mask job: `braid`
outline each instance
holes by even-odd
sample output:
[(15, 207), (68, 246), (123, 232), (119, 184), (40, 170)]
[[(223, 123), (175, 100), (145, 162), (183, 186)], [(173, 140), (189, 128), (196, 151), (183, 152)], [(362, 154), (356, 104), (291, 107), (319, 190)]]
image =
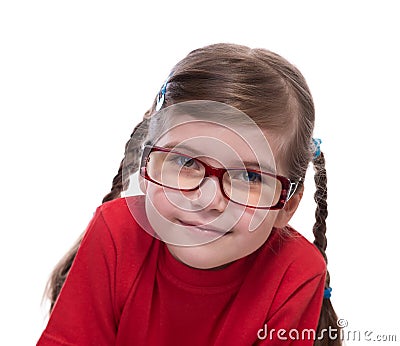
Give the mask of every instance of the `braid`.
[(130, 137), (130, 140), (126, 143), (125, 148), (125, 155), (120, 164), (117, 175), (113, 178), (111, 190), (103, 199), (102, 202), (104, 203), (120, 197), (122, 191), (124, 191), (128, 186), (129, 180), (126, 178), (130, 175), (124, 173), (133, 173), (137, 171), (139, 166), (139, 157), (141, 153), (141, 146), (147, 135), (149, 122), (149, 118), (144, 118), (134, 129)]
[[(125, 146), (125, 155), (120, 164), (117, 175), (113, 178), (111, 190), (103, 199), (101, 203), (104, 203), (120, 197), (122, 191), (126, 189), (129, 183), (129, 174), (124, 174), (125, 172), (130, 173), (134, 173), (139, 168), (139, 157), (141, 154), (141, 146), (147, 135), (149, 122), (149, 118), (146, 118), (136, 126), (131, 135), (129, 140)], [(46, 287), (45, 294), (50, 300), (50, 312), (51, 312), (58, 297), (78, 250), (84, 234), (83, 232), (76, 242), (68, 252), (64, 256), (56, 266), (52, 272)]]
[[(327, 178), (325, 166), (325, 159), (322, 152), (318, 157), (313, 160), (315, 174), (314, 178), (316, 186), (316, 191), (314, 195), (314, 199), (317, 205), (316, 211), (315, 213), (316, 221), (313, 227), (313, 233), (315, 238), (314, 243), (323, 256), (326, 263), (328, 263), (326, 252), (327, 245), (326, 230), (326, 219), (328, 215), (327, 206)], [(321, 312), (316, 335), (321, 336), (325, 329), (324, 338), (321, 340), (316, 340), (314, 344), (316, 346), (338, 346), (342, 345), (340, 338), (340, 329), (337, 323), (337, 316), (334, 310), (330, 299), (323, 298)], [(339, 332), (336, 335), (337, 339), (330, 338), (328, 333), (325, 332), (330, 328), (335, 329)], [(330, 275), (327, 269), (326, 276), (325, 288), (328, 288), (330, 284)]]
[(325, 161), (323, 153), (319, 153), (321, 154), (313, 160), (314, 166), (315, 174), (314, 178), (316, 186), (316, 191), (314, 195), (314, 199), (317, 205), (317, 208), (315, 213), (316, 221), (313, 227), (313, 233), (315, 238), (314, 243), (317, 247), (323, 256), (327, 263), (327, 257), (325, 251), (327, 247), (326, 230), (326, 219), (328, 215), (327, 206), (327, 179), (325, 165)]

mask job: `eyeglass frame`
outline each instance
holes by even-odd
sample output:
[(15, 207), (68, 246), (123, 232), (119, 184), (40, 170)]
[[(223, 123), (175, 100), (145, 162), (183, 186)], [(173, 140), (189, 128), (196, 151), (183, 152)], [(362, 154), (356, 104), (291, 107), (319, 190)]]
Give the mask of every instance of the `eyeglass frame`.
[[(247, 171), (259, 174), (265, 174), (280, 181), (282, 188), (278, 202), (274, 205), (269, 207), (262, 207), (249, 205), (232, 200), (226, 193), (224, 190), (222, 178), (225, 173), (230, 170), (235, 170), (235, 168), (220, 168), (214, 167), (197, 158), (176, 151), (172, 149), (148, 145), (144, 145), (140, 167), (140, 175), (145, 179), (160, 186), (175, 190), (188, 192), (198, 190), (205, 178), (214, 176), (218, 178), (221, 193), (226, 198), (234, 203), (253, 209), (274, 210), (282, 209), (287, 201), (293, 196), (297, 189), (299, 182), (293, 182), (287, 177), (253, 169), (248, 169)], [(177, 154), (194, 160), (202, 164), (205, 169), (204, 176), (200, 183), (195, 188), (185, 189), (172, 187), (163, 184), (153, 179), (148, 175), (147, 168), (148, 157), (153, 151), (158, 151)]]

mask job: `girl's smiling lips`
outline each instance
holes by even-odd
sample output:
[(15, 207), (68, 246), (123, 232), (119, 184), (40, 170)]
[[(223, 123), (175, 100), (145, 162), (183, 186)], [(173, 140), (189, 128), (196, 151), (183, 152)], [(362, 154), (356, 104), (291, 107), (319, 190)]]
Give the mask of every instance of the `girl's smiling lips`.
[(189, 227), (197, 229), (204, 232), (217, 233), (215, 234), (224, 235), (230, 233), (232, 233), (232, 231), (228, 230), (228, 231), (220, 229), (215, 228), (211, 228), (206, 225), (208, 224), (203, 224), (196, 222), (187, 221), (183, 221), (179, 219), (177, 219), (179, 225), (186, 227)]

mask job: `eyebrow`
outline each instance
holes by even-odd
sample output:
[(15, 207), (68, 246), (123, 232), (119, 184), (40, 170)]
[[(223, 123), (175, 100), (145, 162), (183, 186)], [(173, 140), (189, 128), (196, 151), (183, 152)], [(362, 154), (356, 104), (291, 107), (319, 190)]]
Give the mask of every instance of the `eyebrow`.
[[(273, 169), (272, 168), (271, 166), (267, 164), (263, 164), (261, 165), (256, 162), (250, 161), (242, 161), (243, 165), (247, 168), (258, 170), (268, 173), (274, 173), (277, 171)], [(253, 167), (255, 168), (252, 168)]]
[[(192, 148), (183, 144), (181, 144), (178, 142), (174, 142), (161, 146), (168, 149), (174, 149), (180, 150), (182, 149), (187, 151), (191, 154), (197, 155), (200, 156), (204, 156), (204, 153), (201, 153), (195, 149)], [(186, 153), (181, 153), (184, 154)]]
[[(178, 142), (172, 142), (162, 146), (162, 147), (179, 151), (182, 149), (188, 152), (182, 152), (182, 154), (189, 155), (203, 156), (208, 157), (204, 153), (197, 150), (191, 147), (185, 145)], [(244, 160), (240, 162), (240, 164), (247, 168), (261, 171), (271, 173), (276, 173), (276, 169), (273, 169), (272, 166), (266, 163), (260, 165), (258, 162), (250, 161), (244, 161)]]

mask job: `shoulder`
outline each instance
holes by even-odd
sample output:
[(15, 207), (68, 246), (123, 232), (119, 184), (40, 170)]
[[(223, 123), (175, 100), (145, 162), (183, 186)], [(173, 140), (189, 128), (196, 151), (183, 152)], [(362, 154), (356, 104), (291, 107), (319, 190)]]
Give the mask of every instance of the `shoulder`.
[(251, 288), (251, 296), (257, 303), (256, 309), (263, 316), (263, 320), (268, 321), (268, 326), (280, 326), (290, 322), (295, 323), (296, 319), (292, 316), (302, 317), (305, 311), (311, 311), (308, 307), (311, 301), (317, 301), (315, 312), (318, 316), (321, 302), (326, 274), (326, 263), (317, 248), (304, 237), (293, 229), (289, 228), (284, 230), (274, 229), (265, 243), (254, 254), (254, 260), (248, 273), (246, 279)]
[(104, 203), (97, 208), (96, 212), (100, 214), (104, 219), (104, 220), (113, 225), (126, 226), (136, 221), (130, 211), (130, 207), (133, 206), (139, 209), (143, 208), (144, 212), (144, 196), (134, 196), (132, 197), (128, 197), (118, 198)]
[(125, 303), (133, 284), (135, 283), (142, 268), (145, 267), (148, 272), (155, 272), (154, 264), (157, 260), (161, 242), (150, 234), (150, 230), (146, 224), (147, 219), (144, 204), (145, 201), (144, 196), (136, 196), (132, 197), (119, 198), (103, 204), (97, 209), (96, 214), (101, 221), (108, 234), (111, 239), (108, 243), (113, 245), (111, 260), (115, 263), (114, 270), (115, 270), (114, 277), (117, 295), (116, 300), (117, 310), (121, 311)]
[[(145, 229), (149, 230), (144, 204), (145, 202), (144, 196), (134, 196), (130, 197), (118, 198), (114, 200), (104, 203), (97, 208), (96, 212), (106, 225), (113, 237), (123, 237), (127, 236), (132, 237), (133, 235), (144, 236), (145, 239), (148, 234), (143, 230)], [(150, 240), (153, 237), (149, 237)]]
[(295, 271), (299, 274), (303, 274), (306, 276), (311, 277), (325, 274), (326, 270), (326, 264), (322, 255), (314, 244), (310, 243), (307, 239), (294, 229), (290, 227), (284, 230), (275, 229), (264, 246), (267, 249), (263, 250), (269, 253), (269, 257), (278, 262), (280, 267), (284, 271)]
[(144, 205), (144, 196), (134, 196), (132, 197), (120, 198), (104, 203), (97, 208), (94, 216), (88, 230), (89, 232), (102, 233), (105, 238), (110, 239), (113, 244), (114, 250), (118, 256), (125, 255), (133, 253), (137, 255), (141, 254), (145, 256), (149, 249), (156, 239), (150, 235), (150, 230), (146, 216)]

